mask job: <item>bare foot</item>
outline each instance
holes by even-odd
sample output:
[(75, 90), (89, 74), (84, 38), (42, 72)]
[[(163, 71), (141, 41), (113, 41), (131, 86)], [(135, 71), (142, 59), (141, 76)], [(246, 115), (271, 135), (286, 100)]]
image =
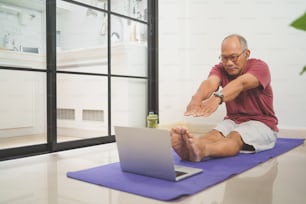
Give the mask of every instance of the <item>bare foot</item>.
[(201, 145), (199, 139), (190, 135), (191, 134), (186, 134), (182, 137), (184, 137), (186, 148), (187, 146), (189, 154), (188, 156), (189, 160), (193, 162), (199, 162), (203, 159), (205, 155), (204, 153), (206, 149), (204, 144)]
[(185, 143), (185, 141), (183, 135), (185, 135), (187, 131), (185, 128), (179, 127), (175, 127), (177, 128), (172, 128), (170, 133), (171, 137), (171, 139), (172, 147), (175, 151), (181, 158), (181, 159), (185, 160), (189, 160), (189, 153), (188, 148)]

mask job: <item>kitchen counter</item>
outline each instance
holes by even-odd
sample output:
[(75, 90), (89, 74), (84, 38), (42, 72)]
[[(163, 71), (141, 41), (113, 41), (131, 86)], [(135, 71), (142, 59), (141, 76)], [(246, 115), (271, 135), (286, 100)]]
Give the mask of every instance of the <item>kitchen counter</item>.
[[(98, 65), (107, 65), (108, 50), (106, 46), (99, 47), (85, 48), (78, 49), (57, 51), (57, 65), (58, 69), (64, 69), (83, 66)], [(0, 66), (7, 66), (20, 67), (41, 69), (45, 69), (46, 65), (46, 55), (44, 54), (29, 53), (12, 51), (4, 48), (0, 50)], [(123, 56), (128, 54), (131, 49), (139, 48), (144, 49), (146, 48), (146, 44), (138, 43), (131, 43), (127, 44), (119, 43), (121, 44), (116, 44), (111, 47), (112, 54), (112, 58), (117, 59)]]
[(0, 49), (0, 66), (8, 66), (17, 67), (32, 68), (43, 69), (46, 67), (45, 64), (45, 55), (44, 55), (33, 53), (19, 52), (13, 51), (6, 49)]

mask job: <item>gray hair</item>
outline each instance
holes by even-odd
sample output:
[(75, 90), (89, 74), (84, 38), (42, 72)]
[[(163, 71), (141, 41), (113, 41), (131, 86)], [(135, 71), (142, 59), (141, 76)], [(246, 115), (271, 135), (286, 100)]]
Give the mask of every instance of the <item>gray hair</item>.
[(235, 37), (238, 38), (239, 41), (243, 49), (244, 50), (248, 49), (248, 45), (246, 39), (242, 36), (238, 34), (230, 34), (232, 35), (227, 35), (229, 36), (225, 37), (223, 41), (229, 38)]

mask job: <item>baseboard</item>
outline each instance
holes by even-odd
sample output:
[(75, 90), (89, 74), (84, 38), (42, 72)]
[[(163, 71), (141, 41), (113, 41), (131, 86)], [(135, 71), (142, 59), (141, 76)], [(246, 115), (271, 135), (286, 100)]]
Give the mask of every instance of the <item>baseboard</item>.
[(306, 129), (301, 129), (285, 128), (280, 128), (279, 131), (279, 136), (281, 137), (298, 138), (306, 138)]

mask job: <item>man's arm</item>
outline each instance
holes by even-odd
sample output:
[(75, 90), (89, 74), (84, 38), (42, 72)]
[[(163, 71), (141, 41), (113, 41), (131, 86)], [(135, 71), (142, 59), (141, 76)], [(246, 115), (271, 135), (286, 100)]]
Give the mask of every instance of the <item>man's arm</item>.
[(220, 79), (218, 76), (212, 75), (209, 77), (201, 83), (198, 89), (194, 95), (193, 94), (192, 98), (187, 107), (185, 113), (186, 116), (198, 116), (199, 112), (200, 114), (201, 106), (202, 102), (210, 97), (213, 93), (213, 92), (217, 90), (220, 84)]
[(248, 73), (245, 74), (240, 76), (226, 85), (222, 90), (222, 92), (224, 96), (223, 100), (226, 102), (226, 101), (230, 101), (234, 99), (243, 91), (254, 88), (258, 87), (260, 84), (259, 80), (253, 75)]
[[(246, 74), (242, 75), (237, 78), (229, 83), (222, 89), (223, 99), (224, 102), (234, 100), (242, 91), (258, 87), (260, 84), (259, 80), (254, 76), (251, 74)], [(220, 103), (221, 98), (214, 96), (213, 96), (208, 99), (202, 102), (201, 105), (201, 109), (196, 111), (198, 111), (196, 115), (199, 116), (209, 116), (214, 112), (216, 111)]]

